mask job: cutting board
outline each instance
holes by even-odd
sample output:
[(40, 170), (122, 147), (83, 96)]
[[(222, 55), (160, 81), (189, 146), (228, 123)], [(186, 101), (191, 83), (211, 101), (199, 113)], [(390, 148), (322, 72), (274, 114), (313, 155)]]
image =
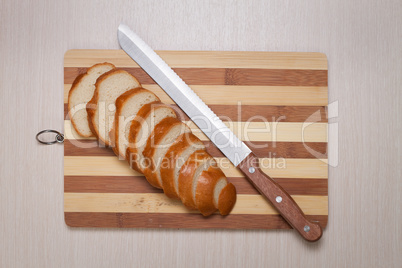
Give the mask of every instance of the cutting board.
[[(316, 221), (324, 228), (327, 224), (328, 212), (327, 121), (326, 109), (328, 102), (327, 57), (320, 53), (233, 52), (192, 51), (158, 51), (158, 53), (234, 132), (239, 137), (248, 144), (260, 159), (264, 171), (276, 180), (296, 201), (309, 219)], [(291, 228), (265, 198), (260, 195), (237, 168), (233, 166), (196, 126), (184, 115), (184, 120), (205, 144), (209, 153), (215, 158), (228, 178), (237, 188), (237, 202), (230, 215), (224, 216), (217, 214), (206, 217), (197, 212), (185, 208), (180, 202), (167, 198), (162, 191), (150, 186), (142, 175), (130, 169), (126, 162), (118, 159), (110, 149), (100, 147), (94, 139), (82, 138), (72, 129), (67, 110), (68, 93), (75, 78), (95, 63), (110, 62), (134, 75), (144, 87), (156, 93), (163, 102), (176, 106), (166, 94), (138, 65), (121, 50), (68, 50), (64, 57), (64, 108), (65, 128), (64, 157), (64, 209), (66, 225), (74, 227), (189, 228), (268, 229), (286, 229)]]

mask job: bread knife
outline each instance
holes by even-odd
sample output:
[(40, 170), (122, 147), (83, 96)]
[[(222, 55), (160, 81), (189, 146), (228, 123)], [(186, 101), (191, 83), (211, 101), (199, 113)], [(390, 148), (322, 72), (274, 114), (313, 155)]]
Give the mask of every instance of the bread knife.
[(241, 141), (197, 95), (146, 43), (125, 25), (120, 24), (118, 28), (118, 39), (121, 47), (144, 71), (150, 75), (153, 79), (173, 100), (235, 166), (241, 170), (256, 189), (271, 202), (274, 207), (278, 210), (282, 217), (308, 241), (313, 242), (321, 238), (322, 232), (320, 225), (307, 219), (304, 213), (291, 196), (274, 180), (262, 171), (259, 166), (259, 160), (246, 144)]

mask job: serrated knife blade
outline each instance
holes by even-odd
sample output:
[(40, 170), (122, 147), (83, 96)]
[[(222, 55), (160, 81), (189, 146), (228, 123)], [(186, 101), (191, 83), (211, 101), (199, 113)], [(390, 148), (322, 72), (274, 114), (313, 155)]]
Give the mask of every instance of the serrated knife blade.
[(223, 153), (231, 162), (243, 172), (256, 189), (270, 201), (278, 210), (286, 221), (302, 235), (307, 241), (316, 241), (322, 236), (322, 230), (320, 225), (307, 219), (303, 212), (294, 200), (278, 183), (263, 172), (259, 167), (259, 160), (246, 144), (241, 141), (175, 72), (138, 36), (125, 25), (121, 23), (118, 29), (118, 39), (121, 47), (141, 68), (151, 76), (154, 80), (173, 100)]
[(141, 66), (161, 87), (203, 132), (222, 152), (232, 163), (236, 166), (246, 158), (252, 151), (240, 140), (233, 133), (219, 118), (198, 96), (147, 44), (125, 25), (120, 25), (118, 29), (118, 39), (123, 50)]

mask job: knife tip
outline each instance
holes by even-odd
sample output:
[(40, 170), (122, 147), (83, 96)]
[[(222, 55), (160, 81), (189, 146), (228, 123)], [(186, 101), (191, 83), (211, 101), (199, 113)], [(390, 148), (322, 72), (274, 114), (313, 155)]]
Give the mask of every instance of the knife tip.
[(122, 23), (120, 23), (118, 27), (119, 32), (120, 31), (124, 31), (124, 29), (128, 28), (128, 26)]

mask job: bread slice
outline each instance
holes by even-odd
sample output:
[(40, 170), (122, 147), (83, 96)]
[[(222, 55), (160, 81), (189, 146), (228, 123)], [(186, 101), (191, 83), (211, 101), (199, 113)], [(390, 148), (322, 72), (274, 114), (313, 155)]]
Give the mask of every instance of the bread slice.
[(148, 160), (143, 157), (143, 151), (147, 143), (147, 141), (153, 130), (155, 126), (165, 118), (170, 117), (177, 118), (177, 114), (170, 106), (163, 104), (159, 102), (145, 104), (139, 111), (136, 116), (133, 120), (130, 127), (129, 140), (129, 144), (126, 151), (126, 160), (130, 163), (131, 168), (139, 172), (143, 173), (145, 169), (150, 166), (150, 162), (145, 160)]
[(196, 200), (196, 208), (201, 212), (203, 216), (208, 216), (215, 212), (219, 207), (222, 215), (226, 215), (230, 212), (234, 205), (236, 200), (236, 191), (234, 187), (228, 186), (227, 187), (228, 183), (226, 177), (219, 167), (212, 166), (207, 169), (203, 171), (198, 179), (197, 184), (195, 201)]
[(116, 109), (115, 102), (120, 95), (133, 88), (140, 87), (140, 84), (134, 76), (123, 70), (119, 69), (114, 69), (100, 76), (96, 81), (94, 95), (87, 105), (87, 110), (90, 128), (97, 138), (101, 142), (108, 146), (111, 144), (109, 134), (113, 124)]
[(95, 89), (95, 83), (98, 77), (107, 72), (115, 68), (113, 64), (105, 62), (106, 63), (102, 63), (96, 64), (91, 67), (84, 73), (80, 75), (75, 79), (69, 92), (68, 99), (68, 107), (69, 117), (74, 128), (79, 135), (85, 137), (89, 137), (94, 136), (89, 126), (88, 121), (88, 117), (87, 113), (86, 106), (93, 96)]
[(179, 195), (181, 200), (184, 205), (192, 209), (196, 209), (196, 192), (198, 179), (200, 175), (204, 170), (208, 170), (209, 166), (217, 166), (216, 161), (204, 150), (198, 150), (192, 154), (183, 166), (182, 166), (178, 180), (178, 185)]
[(113, 150), (117, 156), (118, 156), (122, 159), (125, 159), (128, 142), (128, 137), (132, 120), (134, 119), (140, 109), (146, 104), (160, 100), (155, 94), (148, 90), (143, 88), (136, 88), (125, 92), (116, 99), (116, 110), (114, 122), (113, 127), (109, 134), (112, 145)]
[(191, 133), (185, 133), (178, 137), (177, 142), (171, 146), (165, 155), (160, 166), (160, 173), (164, 192), (167, 196), (171, 198), (180, 199), (178, 194), (178, 179), (180, 172), (181, 168), (187, 160), (195, 151), (200, 150), (204, 150), (205, 146), (201, 140)]
[(167, 117), (162, 120), (159, 124), (157, 124), (151, 134), (143, 151), (144, 158), (149, 159), (151, 164), (152, 165), (144, 170), (144, 174), (152, 186), (159, 188), (163, 188), (163, 184), (161, 179), (160, 170), (160, 165), (164, 158), (166, 153), (170, 147), (178, 142), (177, 138), (181, 135), (187, 133), (191, 133), (191, 129), (185, 124), (176, 118), (172, 117)]
[[(223, 186), (219, 185), (216, 186), (214, 191), (220, 192), (217, 206), (221, 215), (227, 215), (230, 213), (234, 206), (236, 202), (237, 197), (236, 194), (236, 190), (235, 186), (231, 183), (229, 183), (220, 191), (219, 189)], [(216, 194), (213, 195), (216, 196)]]

